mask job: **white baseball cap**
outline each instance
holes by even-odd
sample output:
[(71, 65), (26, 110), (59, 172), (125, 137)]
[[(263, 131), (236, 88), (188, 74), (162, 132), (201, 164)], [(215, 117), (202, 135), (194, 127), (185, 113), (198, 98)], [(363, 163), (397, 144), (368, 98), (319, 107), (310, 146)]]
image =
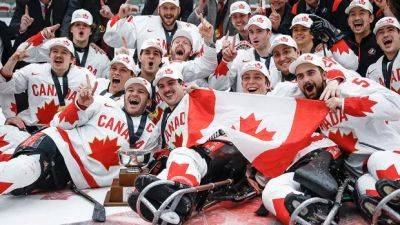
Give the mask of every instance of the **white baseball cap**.
[(178, 29), (173, 36), (171, 43), (177, 38), (180, 37), (186, 37), (189, 41), (191, 44), (192, 46), (193, 44), (192, 36), (188, 30), (182, 29)]
[(165, 56), (166, 50), (162, 45), (158, 39), (152, 38), (153, 39), (148, 39), (143, 42), (141, 46), (141, 50), (144, 50), (151, 47), (158, 49), (161, 53), (163, 57), (164, 54)]
[(272, 26), (271, 22), (268, 17), (261, 15), (256, 15), (251, 17), (245, 27), (246, 30), (248, 30), (248, 29), (251, 25), (255, 25), (261, 28), (262, 29), (267, 29), (272, 30)]
[(246, 63), (245, 63), (240, 71), (240, 77), (242, 77), (244, 73), (245, 73), (249, 71), (258, 71), (261, 73), (269, 80), (269, 76), (270, 76), (269, 72), (265, 65), (259, 61), (250, 61)]
[(299, 25), (303, 26), (307, 28), (311, 28), (312, 24), (313, 24), (313, 20), (309, 17), (309, 14), (302, 13), (297, 15), (293, 18), (292, 23), (290, 29), (292, 29), (295, 25)]
[(179, 4), (179, 0), (160, 0), (158, 6), (162, 6), (160, 5), (167, 3), (171, 3), (178, 7), (180, 7)]
[(144, 86), (149, 94), (149, 96), (152, 96), (152, 88), (150, 82), (149, 82), (145, 79), (141, 77), (134, 77), (129, 79), (128, 79), (125, 84), (124, 87), (125, 91), (130, 85), (135, 84), (140, 84)]
[(126, 54), (119, 54), (115, 56), (109, 64), (110, 66), (115, 63), (120, 63), (122, 64), (128, 69), (134, 73), (135, 73), (134, 67), (135, 69), (135, 64), (132, 57)]
[(70, 23), (72, 24), (76, 22), (82, 22), (90, 26), (93, 24), (93, 18), (90, 12), (84, 9), (78, 9), (73, 12), (71, 21)]
[(297, 51), (298, 47), (296, 43), (292, 37), (288, 35), (286, 35), (278, 34), (272, 41), (272, 43), (268, 51), (270, 54), (272, 53), (274, 48), (279, 45), (287, 45), (287, 46), (295, 48)]
[(251, 13), (251, 9), (247, 2), (243, 1), (238, 1), (233, 3), (232, 3), (230, 7), (230, 15), (228, 16), (232, 16), (233, 12), (234, 13), (248, 14)]
[(69, 52), (70, 51), (73, 56), (74, 54), (74, 47), (72, 42), (68, 39), (64, 37), (60, 37), (62, 38), (55, 38), (51, 39), (44, 43), (43, 48), (44, 46), (44, 50), (49, 52), (52, 47), (57, 46), (61, 46), (67, 48)]
[(373, 14), (373, 7), (369, 0), (353, 0), (345, 10), (345, 13), (348, 14), (349, 14), (350, 10), (356, 7), (360, 7), (368, 11), (372, 14)]
[(379, 29), (386, 26), (392, 26), (398, 28), (396, 29), (400, 29), (400, 25), (398, 20), (394, 17), (383, 17), (377, 22), (374, 28), (373, 33), (376, 34)]
[(315, 54), (307, 53), (300, 55), (294, 62), (293, 61), (289, 67), (289, 72), (293, 74), (295, 74), (295, 71), (298, 66), (302, 64), (306, 64), (307, 63), (312, 64), (321, 68), (325, 71), (326, 70), (325, 65), (321, 57)]
[(181, 70), (178, 68), (173, 65), (175, 64), (168, 64), (159, 69), (159, 70), (156, 74), (155, 78), (153, 82), (153, 85), (156, 86), (161, 79), (166, 78), (170, 78), (178, 80), (183, 80), (183, 76)]

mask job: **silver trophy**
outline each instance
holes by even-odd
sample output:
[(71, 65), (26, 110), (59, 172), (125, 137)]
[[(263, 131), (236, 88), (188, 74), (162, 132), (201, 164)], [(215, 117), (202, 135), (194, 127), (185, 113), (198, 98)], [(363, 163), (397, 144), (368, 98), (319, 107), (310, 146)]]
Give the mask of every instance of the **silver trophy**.
[(150, 155), (151, 151), (141, 150), (130, 148), (131, 149), (119, 150), (118, 155), (120, 165), (126, 167), (121, 169), (119, 173), (119, 177), (113, 180), (112, 185), (110, 190), (107, 194), (104, 204), (106, 206), (126, 206), (127, 204), (126, 200), (133, 188), (136, 178), (141, 174), (148, 173), (147, 164), (148, 166), (148, 160), (146, 156)]

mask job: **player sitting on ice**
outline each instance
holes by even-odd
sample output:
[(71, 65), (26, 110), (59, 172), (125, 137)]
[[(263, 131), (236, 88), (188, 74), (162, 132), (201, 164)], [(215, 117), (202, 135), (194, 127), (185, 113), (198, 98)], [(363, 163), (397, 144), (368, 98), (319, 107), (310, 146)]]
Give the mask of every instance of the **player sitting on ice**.
[(140, 150), (152, 150), (157, 148), (159, 135), (157, 127), (149, 120), (145, 109), (150, 106), (151, 87), (149, 82), (142, 78), (130, 78), (125, 85), (124, 108), (120, 107), (116, 102), (109, 98), (98, 96), (94, 100), (93, 95), (97, 86), (97, 82), (92, 88), (88, 76), (86, 84), (81, 86), (76, 100), (70, 104), (54, 117), (51, 123), (52, 126), (35, 134), (22, 143), (17, 149), (12, 159), (6, 162), (0, 162), (0, 194), (26, 195), (37, 189), (54, 190), (65, 187), (68, 182), (72, 180), (78, 188), (95, 188), (111, 185), (113, 179), (118, 175), (120, 168), (118, 157), (118, 151), (133, 148)]
[[(142, 175), (137, 178), (135, 185), (137, 192), (133, 193), (128, 200), (129, 204), (132, 209), (136, 211), (136, 202), (141, 191), (148, 185), (159, 180), (167, 180), (174, 181), (176, 185), (163, 185), (157, 186), (150, 190), (145, 196), (157, 209), (172, 193), (183, 188), (193, 187), (206, 183), (221, 181), (230, 178), (234, 179), (235, 183), (244, 178), (247, 161), (235, 147), (229, 143), (214, 141), (209, 141), (202, 145), (192, 148), (173, 146), (165, 140), (165, 130), (168, 126), (168, 115), (179, 103), (185, 94), (183, 77), (179, 69), (175, 68), (173, 63), (165, 66), (158, 72), (153, 84), (158, 88), (158, 92), (162, 100), (168, 105), (168, 109), (163, 112), (167, 116), (163, 116), (161, 123), (161, 130), (163, 142), (165, 146), (173, 149), (170, 153), (164, 170), (156, 176), (152, 175)], [(194, 200), (194, 195), (190, 194), (182, 197), (176, 209), (176, 213), (180, 216), (180, 223), (184, 222), (191, 214), (194, 207), (198, 206), (199, 202)], [(153, 214), (147, 207), (141, 204), (141, 213), (144, 218), (151, 221), (153, 218)], [(186, 168), (184, 171), (180, 168)]]
[[(358, 195), (359, 205), (366, 216), (371, 217), (378, 199), (398, 188), (400, 164), (400, 154), (397, 152), (400, 146), (400, 138), (397, 132), (387, 124), (385, 120), (398, 120), (400, 116), (400, 96), (369, 79), (358, 77), (347, 79), (339, 85), (340, 95), (324, 100), (330, 111), (320, 126), (321, 132), (337, 144), (343, 152), (348, 154), (345, 164), (347, 170), (358, 177), (355, 188)], [(291, 73), (295, 74), (297, 83), (288, 83), (276, 87), (273, 92), (286, 93), (286, 96), (312, 99), (317, 100), (326, 87), (326, 80), (327, 74), (336, 71), (327, 71), (322, 58), (314, 54), (303, 54), (292, 63), (289, 69)], [(288, 173), (269, 181), (263, 193), (263, 202), (266, 208), (275, 215), (281, 222), (288, 223), (289, 217), (298, 204), (310, 198), (300, 190), (300, 183), (304, 186), (307, 181), (307, 189), (318, 190), (319, 186), (312, 188), (321, 181), (312, 179), (295, 181), (295, 173)], [(328, 206), (319, 206), (312, 205), (300, 215), (315, 223), (323, 223), (318, 215), (324, 214)], [(387, 216), (380, 218), (387, 223), (391, 224)], [(330, 154), (324, 152), (323, 158), (331, 158)], [(325, 198), (332, 198), (332, 195), (319, 195)], [(328, 181), (322, 179), (322, 183)], [(364, 164), (367, 168), (362, 168)]]

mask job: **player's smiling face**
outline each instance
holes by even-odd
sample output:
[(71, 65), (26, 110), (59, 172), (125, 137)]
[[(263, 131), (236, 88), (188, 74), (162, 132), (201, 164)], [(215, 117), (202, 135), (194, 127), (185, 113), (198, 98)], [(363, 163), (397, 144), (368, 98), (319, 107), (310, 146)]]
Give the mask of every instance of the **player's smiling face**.
[(128, 69), (124, 64), (116, 62), (117, 63), (113, 63), (110, 67), (110, 72), (109, 76), (110, 82), (110, 88), (111, 88), (116, 92), (120, 91), (124, 89), (125, 82), (131, 77), (133, 76), (133, 72)]
[(151, 103), (149, 94), (146, 89), (143, 85), (137, 83), (133, 83), (126, 88), (125, 92), (124, 101), (124, 105), (125, 109), (129, 115), (133, 116), (137, 116), (142, 115), (146, 108), (147, 107), (149, 107)]
[(53, 70), (57, 72), (62, 72), (67, 71), (70, 65), (73, 61), (73, 57), (71, 52), (66, 48), (62, 46), (53, 46), (50, 50), (50, 55), (49, 55), (52, 67)]
[(180, 13), (180, 8), (175, 5), (171, 3), (165, 3), (158, 7), (159, 16), (161, 17), (162, 23), (166, 26), (173, 26), (178, 17)]

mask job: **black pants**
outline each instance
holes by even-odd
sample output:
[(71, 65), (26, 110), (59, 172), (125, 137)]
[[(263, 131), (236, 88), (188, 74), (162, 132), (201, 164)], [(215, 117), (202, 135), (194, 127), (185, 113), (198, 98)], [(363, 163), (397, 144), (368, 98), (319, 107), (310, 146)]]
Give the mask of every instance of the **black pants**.
[(15, 158), (21, 155), (40, 155), (41, 174), (37, 181), (30, 185), (29, 186), (13, 190), (10, 194), (17, 195), (25, 195), (29, 194), (34, 190), (38, 189), (47, 190), (56, 190), (61, 189), (66, 187), (71, 178), (65, 163), (64, 159), (53, 140), (48, 136), (44, 133), (38, 132), (27, 139), (18, 146), (13, 156)]

